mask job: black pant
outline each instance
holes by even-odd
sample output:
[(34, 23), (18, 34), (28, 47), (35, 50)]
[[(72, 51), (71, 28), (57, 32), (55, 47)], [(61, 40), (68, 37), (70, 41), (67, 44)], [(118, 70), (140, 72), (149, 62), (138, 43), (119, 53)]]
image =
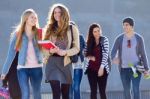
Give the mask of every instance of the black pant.
[(69, 98), (69, 92), (70, 84), (60, 84), (60, 81), (55, 80), (51, 80), (50, 83), (53, 95), (53, 99), (61, 99), (60, 96), (61, 98), (61, 93), (62, 95), (62, 99), (70, 99)]
[(17, 75), (17, 71), (18, 57), (18, 53), (17, 53), (12, 63), (8, 73), (6, 76), (6, 77), (3, 81), (3, 86), (7, 86), (7, 82), (8, 84), (8, 85), (10, 96), (12, 99), (21, 99), (21, 92), (20, 87), (18, 81)]
[(91, 92), (90, 98), (91, 97), (90, 99), (97, 99), (97, 84), (99, 88), (99, 91), (101, 99), (107, 99), (106, 95), (106, 91), (107, 79), (108, 75), (105, 69), (104, 70), (104, 75), (100, 77), (98, 77), (98, 73), (89, 69), (87, 73), (88, 78), (90, 86)]

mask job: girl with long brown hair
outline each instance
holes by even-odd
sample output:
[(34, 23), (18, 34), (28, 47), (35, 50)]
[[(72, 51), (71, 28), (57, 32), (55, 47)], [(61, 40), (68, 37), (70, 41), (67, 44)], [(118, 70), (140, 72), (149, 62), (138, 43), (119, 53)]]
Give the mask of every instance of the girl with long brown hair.
[[(71, 70), (72, 72), (72, 66), (70, 58), (70, 56), (77, 54), (79, 51), (79, 34), (78, 30), (76, 26), (72, 25), (73, 35), (73, 42), (71, 42), (72, 40), (71, 34), (69, 20), (70, 22), (70, 17), (68, 9), (64, 5), (60, 4), (54, 4), (51, 9), (49, 13), (48, 20), (45, 30), (45, 40), (49, 40), (53, 42), (57, 47), (53, 49), (47, 50), (45, 52), (46, 57), (45, 60), (47, 60), (45, 72), (46, 74), (46, 81), (50, 83), (52, 90), (53, 95), (53, 99), (60, 99), (62, 93), (62, 99), (69, 99), (69, 89), (70, 85), (72, 82), (72, 75)], [(71, 43), (73, 43), (73, 47), (71, 49)]]

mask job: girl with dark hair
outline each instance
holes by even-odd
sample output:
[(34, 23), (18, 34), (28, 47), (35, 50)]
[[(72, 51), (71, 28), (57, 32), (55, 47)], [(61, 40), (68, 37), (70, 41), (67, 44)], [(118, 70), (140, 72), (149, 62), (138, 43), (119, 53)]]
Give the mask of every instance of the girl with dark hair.
[(88, 63), (87, 74), (88, 79), (90, 86), (91, 92), (90, 99), (97, 99), (97, 84), (98, 86), (101, 99), (107, 99), (106, 96), (106, 87), (108, 74), (110, 70), (110, 68), (108, 64), (108, 61), (109, 45), (108, 39), (106, 37), (102, 36), (102, 30), (99, 24), (94, 23), (90, 25), (88, 33), (87, 46), (86, 51), (86, 55), (85, 55), (89, 61)]

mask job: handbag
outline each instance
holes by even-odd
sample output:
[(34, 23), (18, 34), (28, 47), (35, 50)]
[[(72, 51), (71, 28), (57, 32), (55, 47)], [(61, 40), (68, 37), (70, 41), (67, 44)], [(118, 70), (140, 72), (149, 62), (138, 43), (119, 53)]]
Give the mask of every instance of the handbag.
[(10, 94), (8, 88), (7, 81), (5, 80), (2, 81), (3, 84), (0, 88), (0, 99), (3, 98), (1, 99), (5, 98), (3, 99), (9, 99), (10, 98)]
[[(72, 63), (76, 63), (78, 60), (78, 54), (74, 54), (76, 55), (70, 56), (70, 59)], [(70, 25), (71, 35), (72, 40), (71, 43), (71, 49), (73, 46), (73, 34), (72, 25)], [(73, 23), (73, 25), (74, 25), (74, 24)]]

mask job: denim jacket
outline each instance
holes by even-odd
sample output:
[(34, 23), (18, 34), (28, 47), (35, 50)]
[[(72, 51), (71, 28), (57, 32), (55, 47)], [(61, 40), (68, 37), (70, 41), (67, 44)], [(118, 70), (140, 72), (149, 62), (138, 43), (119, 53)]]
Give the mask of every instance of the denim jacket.
[[(2, 69), (2, 74), (7, 74), (14, 59), (17, 52), (17, 50), (15, 48), (16, 41), (17, 37), (16, 33), (15, 33), (12, 38), (11, 38), (9, 47), (7, 57)], [(26, 61), (27, 54), (28, 44), (28, 38), (24, 32), (22, 38), (22, 43), (21, 47), (19, 51), (18, 62), (18, 64), (24, 66)], [(42, 63), (42, 55), (38, 46), (37, 45), (37, 40), (35, 38), (35, 37), (32, 39), (33, 45), (37, 59), (39, 64)]]

